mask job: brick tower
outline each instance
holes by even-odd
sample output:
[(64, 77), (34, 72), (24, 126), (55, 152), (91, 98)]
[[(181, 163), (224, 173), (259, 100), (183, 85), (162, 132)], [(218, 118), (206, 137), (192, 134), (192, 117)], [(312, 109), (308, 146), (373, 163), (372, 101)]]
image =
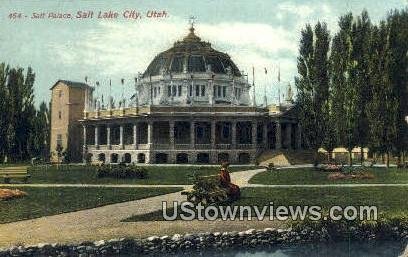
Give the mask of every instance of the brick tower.
[(58, 162), (57, 145), (61, 146), (67, 160), (71, 162), (80, 162), (82, 159), (82, 149), (83, 141), (81, 126), (78, 121), (83, 117), (83, 113), (85, 106), (85, 101), (87, 89), (91, 87), (84, 83), (62, 80), (58, 80), (51, 88), (51, 128), (50, 151), (51, 155), (50, 160), (52, 162)]

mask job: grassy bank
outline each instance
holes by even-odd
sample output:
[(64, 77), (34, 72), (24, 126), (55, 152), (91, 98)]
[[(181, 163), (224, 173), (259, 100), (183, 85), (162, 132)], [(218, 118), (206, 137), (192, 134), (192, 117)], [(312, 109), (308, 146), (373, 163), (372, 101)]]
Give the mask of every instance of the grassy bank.
[[(379, 213), (383, 213), (387, 215), (408, 215), (408, 203), (405, 199), (408, 194), (408, 187), (381, 187), (375, 188), (369, 187), (347, 188), (319, 188), (242, 188), (242, 197), (237, 201), (232, 204), (232, 206), (257, 206), (261, 208), (264, 206), (269, 206), (272, 201), (275, 208), (278, 206), (310, 206), (314, 205), (321, 206), (325, 212), (332, 206), (377, 206)], [(162, 210), (156, 212), (137, 216), (131, 217), (125, 221), (144, 221), (163, 220)], [(173, 209), (168, 209), (168, 215), (173, 215)]]
[(354, 179), (332, 180), (327, 179), (328, 172), (317, 171), (313, 168), (300, 168), (298, 169), (283, 169), (263, 172), (253, 177), (250, 181), (251, 184), (281, 185), (292, 185), (315, 184), (325, 184), (368, 183), (390, 183), (394, 184), (399, 183), (408, 183), (408, 169), (386, 168), (367, 168), (368, 171), (374, 175), (374, 179)]
[(29, 194), (26, 197), (7, 201), (0, 201), (0, 223), (5, 223), (51, 215), (80, 210), (93, 208), (110, 204), (140, 199), (178, 191), (183, 189), (173, 188), (65, 188), (23, 188), (22, 190)]
[[(148, 171), (148, 175), (146, 179), (129, 179), (103, 178), (97, 178), (96, 167), (74, 166), (65, 167), (59, 171), (55, 165), (50, 168), (46, 169), (30, 169), (31, 178), (29, 179), (29, 183), (33, 183), (78, 184), (144, 184), (148, 185), (155, 184), (163, 184), (167, 185), (174, 184), (192, 184), (194, 176), (194, 174), (202, 176), (217, 174), (219, 173), (219, 167), (205, 166), (144, 166)], [(255, 167), (241, 166), (230, 167), (230, 171), (236, 171), (252, 169)]]

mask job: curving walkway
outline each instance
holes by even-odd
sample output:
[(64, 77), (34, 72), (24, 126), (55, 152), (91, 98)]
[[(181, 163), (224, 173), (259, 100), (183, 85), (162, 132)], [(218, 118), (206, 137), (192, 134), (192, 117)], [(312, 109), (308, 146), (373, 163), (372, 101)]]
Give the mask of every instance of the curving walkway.
[[(221, 226), (224, 231), (241, 230), (251, 228), (260, 228), (266, 226), (279, 226), (272, 221), (259, 222), (237, 221), (230, 222), (216, 221), (203, 221), (145, 222), (125, 223), (120, 221), (133, 215), (140, 215), (160, 210), (164, 201), (170, 205), (175, 201), (185, 201), (185, 196), (180, 195), (180, 192), (172, 193), (144, 199), (109, 205), (101, 207), (28, 220), (5, 224), (0, 224), (0, 247), (21, 244), (35, 244), (43, 242), (51, 243), (62, 242), (66, 243), (71, 242), (80, 242), (86, 240), (97, 240), (128, 236), (134, 237), (180, 233), (184, 233), (208, 231), (218, 231)], [(264, 171), (264, 169), (244, 171), (231, 173), (232, 181), (242, 187), (247, 186), (250, 178), (257, 173)], [(101, 186), (106, 187), (168, 187), (168, 185), (77, 185), (69, 184), (70, 186), (85, 187)], [(36, 185), (27, 185), (40, 187), (51, 186), (67, 186), (63, 184), (55, 185), (42, 184)], [(172, 185), (175, 186), (190, 187), (185, 185)], [(19, 187), (23, 185), (18, 184)]]

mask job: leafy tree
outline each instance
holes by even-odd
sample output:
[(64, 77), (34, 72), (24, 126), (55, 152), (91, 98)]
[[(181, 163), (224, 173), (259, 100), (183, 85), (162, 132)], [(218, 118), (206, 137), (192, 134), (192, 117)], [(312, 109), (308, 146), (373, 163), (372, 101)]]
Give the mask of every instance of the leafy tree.
[(25, 74), (23, 69), (19, 67), (10, 68), (3, 63), (0, 66), (0, 111), (0, 149), (0, 158), (3, 159), (7, 157), (12, 161), (23, 161), (35, 156), (47, 156), (49, 139), (49, 124), (48, 119), (49, 115), (49, 111), (45, 103), (41, 104), (39, 110), (36, 110), (34, 103), (34, 88), (35, 75), (30, 66)]
[(318, 161), (318, 149), (322, 146), (325, 136), (321, 133), (326, 131), (327, 121), (326, 122), (327, 115), (326, 111), (328, 104), (329, 85), (328, 68), (328, 52), (330, 39), (326, 24), (318, 22), (315, 27), (314, 31), (309, 24), (302, 30), (300, 44), (298, 62), (298, 72), (299, 76), (295, 78), (295, 82), (298, 92), (298, 96), (297, 101), (300, 108), (300, 122), (302, 126), (306, 143), (315, 153), (314, 164), (317, 165)]
[(9, 112), (4, 110), (8, 110), (8, 91), (6, 86), (9, 67), (7, 66), (3, 63), (1, 63), (0, 66), (0, 110), (2, 110), (0, 113), (0, 161), (4, 161), (3, 160), (7, 154), (8, 150), (8, 145), (9, 145), (7, 133), (8, 129), (9, 119)]
[(349, 164), (352, 165), (352, 150), (357, 144), (358, 115), (357, 110), (358, 103), (356, 83), (357, 77), (354, 71), (356, 64), (353, 60), (353, 37), (352, 33), (353, 21), (353, 17), (351, 13), (349, 13), (339, 18), (339, 30), (336, 34), (333, 39), (330, 58), (331, 68), (330, 76), (331, 78), (331, 95), (333, 106), (333, 123), (334, 121), (337, 136), (340, 145), (346, 147), (349, 153)]
[(400, 11), (396, 10), (391, 13), (388, 18), (387, 21), (389, 28), (389, 37), (388, 35), (390, 52), (390, 79), (394, 99), (395, 115), (394, 123), (396, 134), (393, 142), (394, 144), (394, 150), (398, 158), (398, 162), (400, 163), (402, 153), (407, 150), (408, 144), (407, 122), (405, 120), (405, 116), (408, 115), (407, 93), (408, 77), (408, 9)]
[(396, 113), (395, 102), (392, 90), (392, 85), (389, 77), (391, 65), (391, 54), (388, 41), (388, 36), (389, 32), (387, 24), (381, 21), (381, 25), (373, 27), (371, 48), (372, 52), (370, 59), (370, 82), (372, 93), (372, 100), (368, 103), (367, 116), (369, 119), (369, 124), (370, 138), (369, 145), (371, 150), (376, 153), (388, 155), (387, 162), (387, 166), (389, 166), (389, 154), (392, 149), (396, 134), (395, 123)]
[(356, 104), (355, 108), (357, 120), (356, 121), (356, 144), (360, 146), (361, 154), (361, 163), (363, 163), (364, 158), (363, 149), (367, 146), (369, 138), (369, 122), (367, 116), (366, 107), (371, 99), (371, 93), (369, 81), (369, 63), (371, 52), (370, 46), (371, 36), (371, 23), (367, 11), (364, 10), (361, 15), (357, 18), (352, 27), (352, 51), (351, 55), (353, 65), (353, 69), (349, 72), (352, 74), (353, 81), (353, 85), (349, 85), (357, 88), (355, 98)]

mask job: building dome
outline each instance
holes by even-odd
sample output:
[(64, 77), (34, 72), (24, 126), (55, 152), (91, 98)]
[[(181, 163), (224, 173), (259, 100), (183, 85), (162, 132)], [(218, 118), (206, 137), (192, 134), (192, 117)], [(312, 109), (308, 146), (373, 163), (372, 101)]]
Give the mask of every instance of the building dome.
[(173, 47), (157, 55), (149, 65), (146, 71), (144, 72), (143, 77), (153, 76), (165, 73), (175, 74), (184, 72), (191, 73), (197, 73), (210, 71), (216, 74), (228, 74), (230, 69), (233, 76), (241, 76), (240, 71), (230, 58), (228, 54), (217, 51), (212, 48), (210, 43), (202, 41), (194, 32), (194, 27), (190, 27), (190, 33), (181, 41), (175, 42)]

